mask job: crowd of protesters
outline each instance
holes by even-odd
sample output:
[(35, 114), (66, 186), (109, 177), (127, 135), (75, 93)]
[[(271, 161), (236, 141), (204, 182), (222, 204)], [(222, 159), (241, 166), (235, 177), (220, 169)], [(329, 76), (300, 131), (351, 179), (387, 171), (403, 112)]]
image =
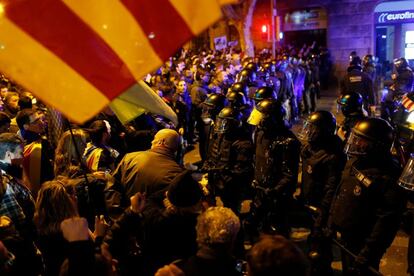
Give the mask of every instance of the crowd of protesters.
[[(320, 88), (326, 88), (330, 79), (331, 66), (328, 50), (313, 45), (300, 48), (288, 47), (280, 50), (274, 59), (266, 51), (253, 58), (232, 49), (196, 52), (181, 50), (156, 71), (146, 76), (145, 81), (177, 114), (178, 125), (157, 114), (145, 113), (127, 124), (122, 124), (108, 107), (84, 125), (76, 125), (4, 76), (1, 81), (0, 144), (1, 185), (0, 190), (0, 275), (244, 275), (331, 275), (331, 241), (341, 232), (343, 245), (352, 250), (357, 257), (344, 256), (344, 272), (349, 273), (368, 273), (372, 268), (378, 269), (380, 259), (396, 235), (406, 196), (395, 181), (401, 173), (391, 157), (393, 129), (385, 120), (364, 117), (364, 89), (355, 92), (347, 88), (338, 101), (346, 120), (341, 128), (343, 141), (336, 134), (336, 119), (329, 111), (316, 111)], [(310, 217), (305, 226), (310, 228), (309, 251), (305, 254), (289, 239), (292, 225), (290, 208), (300, 209)], [(201, 161), (194, 164), (183, 164), (183, 155), (198, 142)], [(305, 118), (299, 141), (289, 128)], [(241, 213), (241, 202), (251, 200), (250, 212)], [(207, 174), (208, 184), (201, 184), (200, 174)], [(303, 192), (295, 201), (293, 194), (297, 188)]]

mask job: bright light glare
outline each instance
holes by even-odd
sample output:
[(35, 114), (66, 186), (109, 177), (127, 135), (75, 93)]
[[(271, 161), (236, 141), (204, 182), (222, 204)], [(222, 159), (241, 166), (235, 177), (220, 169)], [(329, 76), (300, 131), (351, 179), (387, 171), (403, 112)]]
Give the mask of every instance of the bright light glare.
[(411, 112), (408, 116), (406, 120), (408, 123), (414, 124), (414, 112)]
[(2, 3), (0, 3), (0, 15), (4, 13), (4, 4)]

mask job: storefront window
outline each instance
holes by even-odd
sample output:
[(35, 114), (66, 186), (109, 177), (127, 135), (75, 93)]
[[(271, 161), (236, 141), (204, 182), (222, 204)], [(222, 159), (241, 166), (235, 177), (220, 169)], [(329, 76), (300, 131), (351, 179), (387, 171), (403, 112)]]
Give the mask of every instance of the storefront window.
[(381, 3), (376, 6), (374, 14), (375, 32), (375, 49), (376, 49), (375, 53), (379, 60), (386, 68), (390, 69), (392, 62), (395, 58), (404, 57), (407, 59), (411, 66), (414, 66), (414, 1), (391, 1)]

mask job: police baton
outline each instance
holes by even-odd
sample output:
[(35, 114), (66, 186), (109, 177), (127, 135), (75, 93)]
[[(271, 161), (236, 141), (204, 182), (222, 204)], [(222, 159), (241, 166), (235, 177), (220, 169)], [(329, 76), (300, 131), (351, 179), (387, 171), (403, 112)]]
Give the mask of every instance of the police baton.
[[(336, 245), (343, 251), (350, 256), (355, 260), (357, 257), (358, 256), (348, 249), (336, 239), (335, 238), (331, 238), (331, 241)], [(309, 205), (304, 205), (305, 207), (313, 213), (318, 214), (320, 213), (320, 209), (317, 207)], [(377, 270), (371, 266), (367, 266), (367, 268), (373, 275), (377, 275), (381, 276), (382, 274)]]

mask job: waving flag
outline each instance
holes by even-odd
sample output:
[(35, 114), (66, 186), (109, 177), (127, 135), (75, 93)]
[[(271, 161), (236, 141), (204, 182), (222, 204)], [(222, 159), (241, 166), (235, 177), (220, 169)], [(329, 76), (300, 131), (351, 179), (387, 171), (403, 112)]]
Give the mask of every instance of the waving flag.
[[(78, 122), (83, 122), (92, 117), (122, 93), (133, 94), (135, 98), (139, 98), (140, 93), (148, 93), (147, 89), (143, 89), (137, 82), (147, 73), (158, 67), (184, 43), (202, 31), (221, 17), (221, 5), (236, 2), (232, 0), (62, 0), (0, 0), (0, 70), (20, 84), (24, 86), (45, 102), (61, 111), (67, 117)], [(142, 108), (150, 107), (154, 102), (145, 102), (137, 100)]]
[(405, 94), (402, 98), (402, 104), (408, 112), (410, 112), (414, 111), (414, 101), (411, 99), (412, 95)]

